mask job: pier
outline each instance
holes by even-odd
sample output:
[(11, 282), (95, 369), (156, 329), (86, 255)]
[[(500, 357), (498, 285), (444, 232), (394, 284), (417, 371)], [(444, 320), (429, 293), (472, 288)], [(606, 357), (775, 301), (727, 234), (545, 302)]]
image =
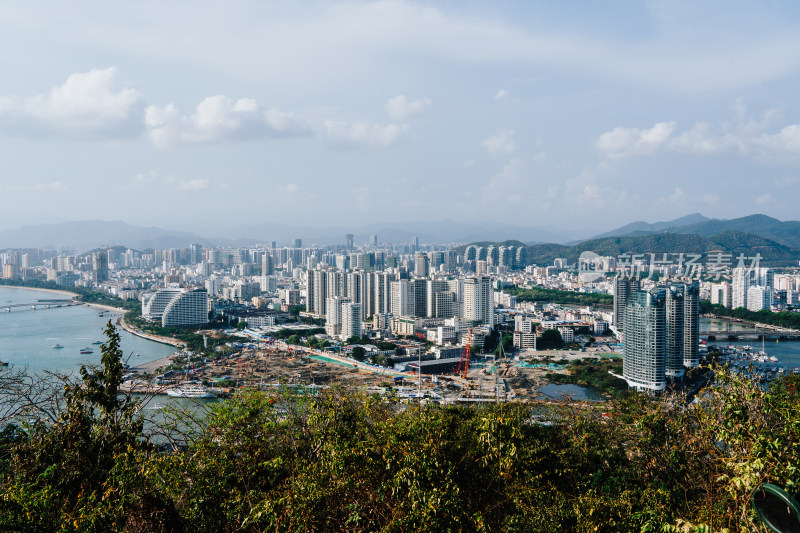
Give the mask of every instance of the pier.
[(727, 331), (707, 330), (699, 332), (700, 337), (710, 340), (729, 340), (733, 341), (740, 340), (775, 340), (800, 340), (800, 331), (775, 329), (776, 330), (731, 330)]
[(79, 302), (72, 299), (37, 299), (36, 301), (28, 303), (3, 304), (2, 306), (5, 312), (10, 312), (14, 309), (19, 308), (30, 308), (31, 310), (56, 308), (82, 305), (82, 302)]

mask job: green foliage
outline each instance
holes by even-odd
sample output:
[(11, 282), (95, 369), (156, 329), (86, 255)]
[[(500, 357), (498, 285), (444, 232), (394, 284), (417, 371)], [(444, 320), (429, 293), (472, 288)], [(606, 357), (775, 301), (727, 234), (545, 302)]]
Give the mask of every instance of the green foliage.
[(357, 361), (363, 361), (365, 357), (366, 351), (362, 346), (357, 346), (353, 348), (351, 353), (351, 357)]
[(571, 361), (567, 368), (570, 374), (547, 373), (545, 378), (554, 383), (577, 384), (590, 386), (618, 398), (623, 396), (628, 392), (628, 387), (625, 381), (610, 374), (609, 370), (620, 376), (623, 372), (621, 359), (586, 359)]
[(154, 492), (149, 490), (143, 470), (150, 444), (142, 439), (142, 419), (138, 414), (139, 402), (119, 393), (123, 370), (120, 336), (109, 321), (105, 331), (107, 341), (101, 346), (102, 362), (98, 368), (80, 367), (80, 382), (66, 382), (64, 389), (64, 407), (58, 420), (52, 426), (38, 421), (28, 428), (28, 436), (14, 448), (12, 464), (13, 473), (5, 480), (0, 513), (0, 523), (9, 529), (32, 531), (113, 531), (122, 530), (136, 509), (153, 506), (151, 516), (169, 514), (169, 510)]
[(611, 306), (613, 303), (613, 295), (594, 293), (583, 293), (537, 287), (528, 288), (516, 287), (509, 287), (504, 289), (505, 292), (516, 296), (518, 301), (523, 302), (529, 301), (590, 306)]
[(560, 349), (564, 347), (564, 341), (559, 331), (554, 329), (548, 329), (543, 331), (541, 336), (537, 337), (537, 345), (536, 343), (537, 350)]
[(241, 321), (237, 324), (236, 328), (240, 331), (244, 330), (247, 327), (247, 323), (245, 321)]
[(501, 351), (500, 347), (502, 343), (502, 348), (503, 354), (509, 354), (513, 349), (513, 335), (508, 333), (503, 333), (501, 341), (497, 343), (497, 346), (494, 351), (494, 354), (499, 356)]
[[(681, 397), (662, 401), (634, 393), (602, 403), (564, 405), (494, 404), (477, 407), (440, 406), (403, 408), (377, 397), (339, 390), (325, 391), (316, 396), (289, 392), (240, 391), (230, 400), (214, 405), (186, 450), (157, 455), (143, 436), (135, 402), (117, 393), (121, 371), (118, 337), (110, 326), (101, 369), (82, 372), (80, 382), (66, 386), (64, 414), (54, 425), (35, 424), (23, 435), (13, 431), (0, 433), (0, 461), (10, 445), (12, 459), (0, 473), (0, 529), (15, 531), (246, 531), (501, 531), (656, 532), (757, 531), (747, 505), (754, 486), (771, 481), (797, 494), (800, 483), (800, 377), (788, 375), (766, 390), (742, 377), (717, 369), (717, 381), (698, 405), (687, 406)], [(591, 376), (616, 362), (573, 362), (574, 376)]]

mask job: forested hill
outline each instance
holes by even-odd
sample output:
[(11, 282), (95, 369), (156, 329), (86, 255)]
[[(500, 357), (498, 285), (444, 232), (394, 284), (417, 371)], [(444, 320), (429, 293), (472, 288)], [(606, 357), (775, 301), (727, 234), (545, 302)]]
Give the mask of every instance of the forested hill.
[[(583, 251), (592, 251), (602, 256), (616, 257), (624, 253), (638, 254), (657, 253), (706, 253), (719, 251), (729, 253), (735, 258), (740, 254), (750, 257), (757, 253), (761, 254), (763, 264), (769, 266), (784, 266), (796, 264), (800, 256), (800, 250), (757, 235), (735, 231), (726, 231), (706, 237), (692, 234), (662, 233), (637, 236), (610, 237), (586, 241), (570, 246), (554, 244), (535, 244), (527, 246), (527, 264), (550, 265), (556, 257), (566, 258), (568, 262), (574, 263)], [(519, 246), (518, 241), (505, 241), (496, 243), (472, 243), (471, 245), (486, 247), (491, 246)], [(455, 249), (461, 253), (470, 245), (466, 245)]]

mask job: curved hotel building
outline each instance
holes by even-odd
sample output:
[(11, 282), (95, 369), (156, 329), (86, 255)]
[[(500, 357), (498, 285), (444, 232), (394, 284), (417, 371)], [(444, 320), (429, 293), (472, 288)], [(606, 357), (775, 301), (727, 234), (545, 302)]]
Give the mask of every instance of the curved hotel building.
[(208, 293), (205, 288), (192, 289), (176, 288), (164, 288), (152, 293), (142, 294), (142, 314), (145, 319), (151, 321), (161, 321), (162, 327), (196, 325), (201, 325), (209, 322), (208, 314), (209, 304)]

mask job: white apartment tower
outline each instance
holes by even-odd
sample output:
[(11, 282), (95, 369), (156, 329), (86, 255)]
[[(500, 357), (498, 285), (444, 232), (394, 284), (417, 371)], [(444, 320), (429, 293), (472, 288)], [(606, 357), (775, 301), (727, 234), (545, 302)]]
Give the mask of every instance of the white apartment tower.
[(471, 278), (464, 279), (463, 292), (463, 306), (461, 318), (465, 320), (480, 324), (494, 325), (494, 302), (493, 291), (491, 283), (491, 278), (484, 276)]

